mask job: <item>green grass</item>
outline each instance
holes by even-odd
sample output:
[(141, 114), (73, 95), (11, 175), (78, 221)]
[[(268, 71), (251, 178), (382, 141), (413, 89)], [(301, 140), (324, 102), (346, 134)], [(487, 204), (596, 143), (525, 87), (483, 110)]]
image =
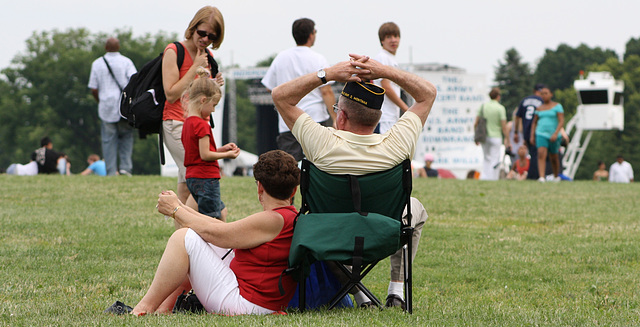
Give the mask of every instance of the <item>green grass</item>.
[[(146, 325), (175, 326), (247, 325), (318, 326), (418, 325), (451, 326), (632, 326), (640, 323), (640, 184), (621, 185), (595, 182), (551, 183), (418, 179), (414, 180), (414, 193), (426, 206), (430, 216), (424, 229), (418, 255), (414, 264), (414, 314), (410, 316), (398, 310), (344, 310), (313, 312), (283, 316), (247, 316), (187, 315), (135, 317), (104, 315), (103, 310), (117, 299), (133, 306), (140, 300), (150, 283), (173, 225), (154, 210), (160, 190), (175, 188), (175, 179), (143, 176), (113, 178), (45, 176), (23, 177), (1, 175), (0, 183), (0, 325), (27, 326)], [(254, 182), (249, 178), (226, 178), (221, 181), (223, 197), (233, 220), (259, 210)], [(385, 298), (388, 282), (388, 261), (384, 261), (364, 280), (374, 293)]]

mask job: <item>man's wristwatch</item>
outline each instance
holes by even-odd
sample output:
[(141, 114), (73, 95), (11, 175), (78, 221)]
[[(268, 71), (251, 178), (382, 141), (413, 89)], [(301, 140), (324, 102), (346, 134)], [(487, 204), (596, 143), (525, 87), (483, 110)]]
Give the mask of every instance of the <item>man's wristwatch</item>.
[(326, 74), (324, 70), (322, 69), (320, 69), (317, 73), (317, 77), (321, 80), (323, 84), (326, 84), (327, 82), (326, 78)]

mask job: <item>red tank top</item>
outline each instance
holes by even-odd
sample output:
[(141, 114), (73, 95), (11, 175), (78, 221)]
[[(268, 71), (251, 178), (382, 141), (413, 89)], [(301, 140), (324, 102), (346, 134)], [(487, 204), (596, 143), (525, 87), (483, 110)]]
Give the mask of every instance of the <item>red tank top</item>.
[(526, 162), (525, 166), (520, 166), (519, 162), (520, 163), (519, 159), (516, 161), (514, 165), (515, 169), (519, 175), (521, 175), (529, 170), (530, 160), (531, 159), (525, 158)]
[[(179, 97), (175, 102), (171, 103), (165, 100), (165, 106), (163, 112), (163, 120), (170, 120), (185, 121), (185, 112), (183, 108)], [(189, 70), (193, 64), (193, 59), (185, 47), (184, 59), (179, 71), (179, 79), (183, 78)], [(177, 49), (175, 43), (171, 43), (165, 48), (164, 52), (171, 48), (177, 55)], [(206, 67), (211, 68), (209, 65)], [(182, 43), (184, 48), (184, 43), (180, 42)]]
[[(237, 278), (241, 296), (250, 302), (265, 308), (276, 311), (285, 309), (293, 296), (297, 285), (291, 276), (282, 274), (288, 266), (288, 259), (293, 233), (293, 226), (297, 211), (294, 206), (273, 209), (285, 218), (282, 230), (273, 240), (251, 249), (235, 249), (235, 256), (230, 265)], [(284, 295), (280, 294), (278, 284), (281, 275), (282, 275), (282, 285), (285, 291)]]

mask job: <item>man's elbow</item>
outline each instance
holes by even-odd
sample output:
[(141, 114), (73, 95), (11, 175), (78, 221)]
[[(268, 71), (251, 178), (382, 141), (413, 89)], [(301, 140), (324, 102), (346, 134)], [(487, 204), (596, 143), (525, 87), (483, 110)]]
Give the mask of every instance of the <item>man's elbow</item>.
[(282, 103), (284, 102), (285, 96), (284, 92), (280, 86), (276, 86), (271, 92), (272, 97), (274, 104), (276, 108), (280, 108)]

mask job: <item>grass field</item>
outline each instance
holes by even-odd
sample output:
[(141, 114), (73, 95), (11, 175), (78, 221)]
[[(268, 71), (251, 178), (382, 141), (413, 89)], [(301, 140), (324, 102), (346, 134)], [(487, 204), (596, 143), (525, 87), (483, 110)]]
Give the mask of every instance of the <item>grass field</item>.
[[(405, 325), (428, 326), (638, 326), (640, 320), (640, 184), (617, 185), (592, 182), (535, 183), (528, 182), (415, 179), (413, 194), (425, 204), (430, 216), (424, 229), (418, 255), (414, 264), (414, 315), (407, 315), (398, 310), (364, 310), (356, 309), (314, 312), (281, 316), (249, 316), (185, 315), (136, 317), (107, 315), (101, 312), (117, 299), (134, 306), (149, 286), (173, 224), (155, 211), (156, 196), (162, 189), (175, 189), (175, 179), (150, 176), (121, 177), (117, 178), (44, 176), (24, 177), (1, 175), (0, 185), (0, 325), (17, 326), (155, 325), (164, 326), (260, 325), (297, 326), (386, 326)], [(229, 208), (232, 220), (259, 210), (253, 179), (236, 177), (222, 179), (223, 199)], [(384, 261), (364, 280), (374, 293), (385, 298), (388, 282), (388, 261)]]

